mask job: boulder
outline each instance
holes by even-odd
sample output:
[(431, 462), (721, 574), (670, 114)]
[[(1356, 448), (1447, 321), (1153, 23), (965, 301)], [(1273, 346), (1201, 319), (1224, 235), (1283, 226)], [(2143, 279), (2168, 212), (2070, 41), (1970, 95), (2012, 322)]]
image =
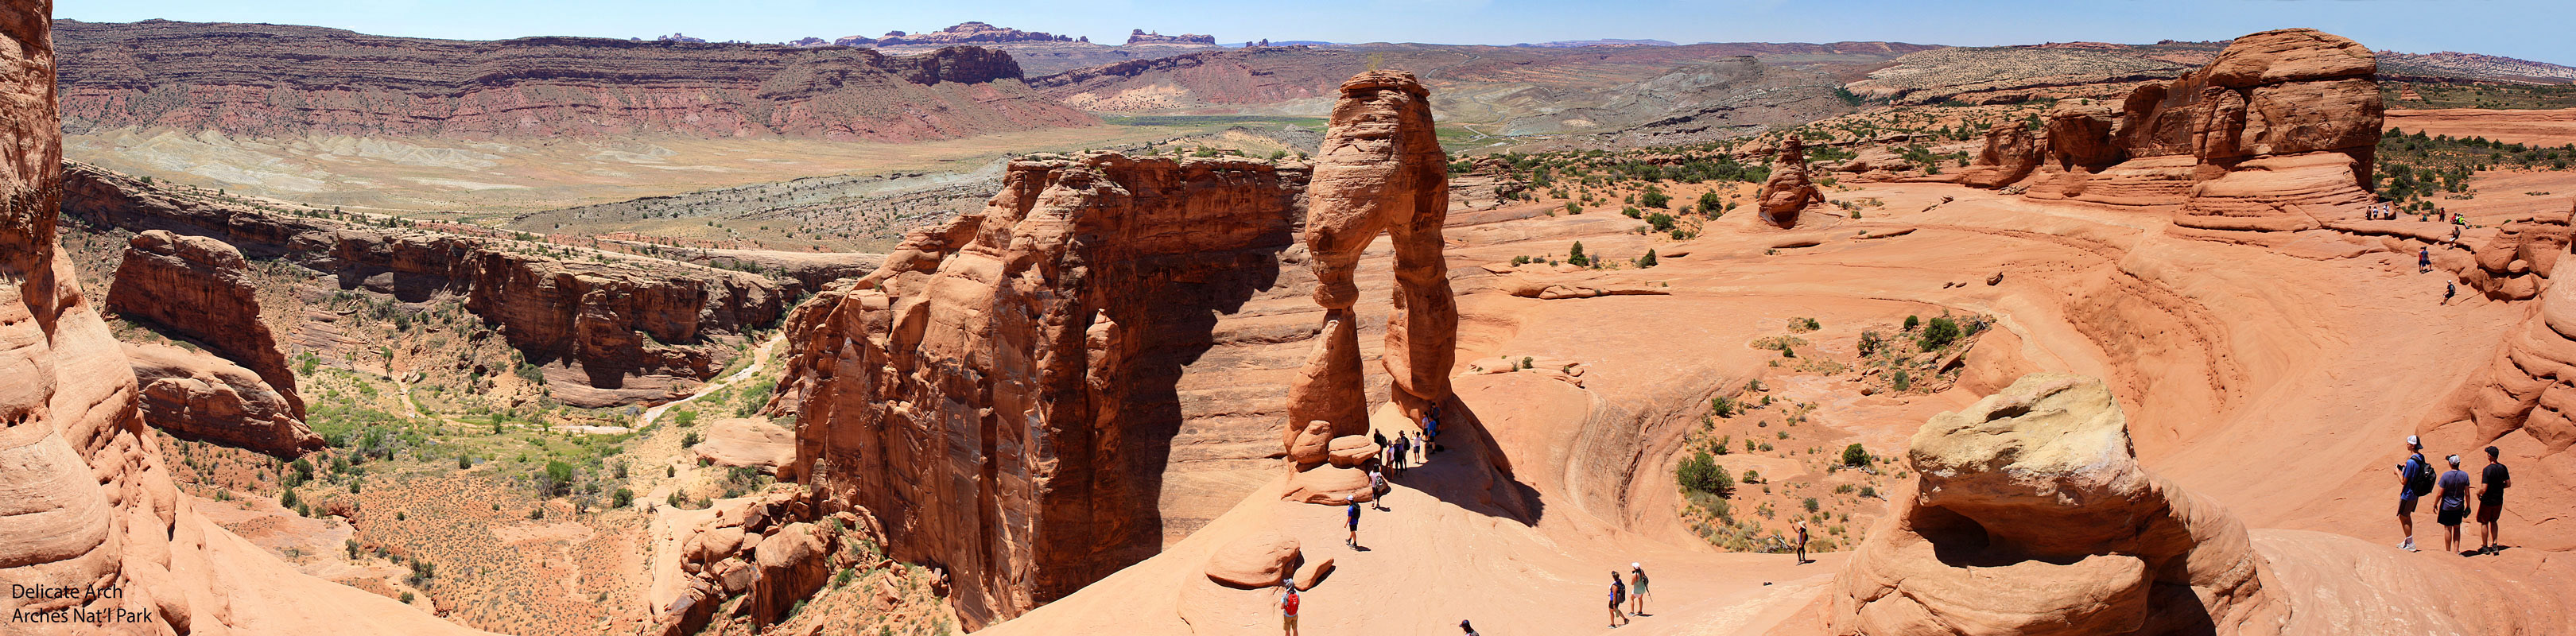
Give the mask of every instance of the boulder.
[(760, 419), (744, 418), (726, 418), (707, 423), (705, 440), (690, 449), (698, 457), (714, 465), (733, 467), (754, 467), (774, 470), (792, 459), (794, 450), (794, 433), (785, 428)]
[(1892, 498), (1898, 505), (1855, 550), (1830, 595), (1830, 632), (1838, 634), (2142, 634), (2196, 631), (2241, 634), (2280, 633), (2288, 619), (2287, 607), (2267, 590), (2266, 562), (2254, 550), (2245, 529), (2228, 512), (2163, 480), (2136, 464), (2120, 406), (2100, 380), (2063, 373), (2037, 373), (1958, 411), (1936, 415), (1912, 437), (1905, 459), (1916, 476), (1913, 496)]
[(1778, 152), (1769, 177), (1758, 192), (1758, 211), (1763, 221), (1782, 228), (1796, 227), (1800, 212), (1809, 205), (1823, 202), (1824, 198), (1809, 178), (1803, 141), (1794, 134), (1785, 138)]
[(1239, 589), (1258, 589), (1276, 586), (1289, 579), (1292, 571), (1302, 559), (1300, 545), (1296, 539), (1275, 531), (1260, 531), (1237, 538), (1212, 553), (1205, 568), (1206, 577), (1219, 584)]
[(1322, 559), (1306, 563), (1298, 568), (1294, 579), (1298, 590), (1303, 591), (1310, 590), (1320, 583), (1335, 570), (1335, 559), (1327, 557)]
[(1287, 501), (1323, 505), (1341, 505), (1351, 501), (1374, 501), (1373, 485), (1366, 472), (1360, 469), (1328, 465), (1322, 465), (1293, 474), (1283, 500)]
[(127, 343), (122, 346), (140, 386), (141, 408), (145, 423), (179, 437), (253, 450), (288, 460), (324, 447), (324, 440), (293, 415), (294, 407), (285, 397), (253, 372), (212, 355), (165, 345)]
[(1342, 467), (1359, 467), (1379, 455), (1381, 448), (1368, 437), (1352, 435), (1335, 438), (1331, 440), (1328, 460), (1332, 465)]
[(1294, 466), (1309, 466), (1322, 463), (1330, 459), (1330, 451), (1333, 440), (1333, 427), (1330, 422), (1315, 420), (1310, 422), (1301, 430), (1297, 431), (1287, 450), (1287, 457)]
[(783, 620), (794, 605), (810, 597), (827, 582), (832, 569), (825, 556), (831, 552), (830, 537), (825, 537), (813, 523), (798, 522), (784, 525), (758, 542), (755, 561), (759, 574), (751, 589), (749, 604), (754, 625), (771, 625)]

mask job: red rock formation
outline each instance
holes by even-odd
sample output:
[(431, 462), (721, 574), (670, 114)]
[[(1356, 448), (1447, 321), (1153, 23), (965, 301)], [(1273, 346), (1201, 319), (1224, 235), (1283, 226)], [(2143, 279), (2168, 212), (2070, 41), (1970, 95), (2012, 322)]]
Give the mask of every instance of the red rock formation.
[(135, 236), (127, 247), (106, 301), (108, 309), (129, 318), (145, 320), (220, 352), (226, 358), (251, 370), (285, 400), (287, 417), (299, 420), (306, 414), (284, 354), (270, 329), (260, 320), (261, 308), (251, 283), (246, 279), (248, 265), (238, 250), (218, 240), (148, 229)]
[[(779, 319), (787, 296), (777, 283), (756, 275), (622, 254), (607, 262), (546, 256), (521, 243), (419, 230), (368, 227), (329, 219), (286, 215), (162, 190), (116, 173), (76, 164), (65, 172), (65, 210), (105, 224), (137, 231), (161, 230), (216, 239), (255, 256), (283, 258), (338, 277), (343, 289), (384, 293), (406, 302), (421, 302), (443, 295), (463, 299), (463, 306), (493, 326), (532, 363), (544, 367), (550, 394), (569, 405), (595, 407), (664, 400), (722, 369), (731, 350), (713, 343)], [(144, 305), (144, 311), (185, 311)]]
[(1760, 190), (1758, 196), (1758, 211), (1765, 222), (1784, 228), (1794, 227), (1802, 210), (1809, 205), (1823, 202), (1824, 198), (1809, 178), (1803, 141), (1793, 135), (1786, 138), (1778, 152), (1769, 177)]
[(998, 27), (984, 22), (968, 21), (934, 32), (910, 34), (900, 31), (892, 31), (879, 38), (852, 36), (835, 39), (833, 43), (840, 46), (876, 45), (881, 47), (896, 46), (938, 46), (1032, 42), (1072, 42), (1074, 38), (1041, 32), (1030, 32), (1012, 28)]
[(827, 510), (862, 509), (885, 524), (892, 557), (946, 566), (956, 579), (951, 599), (966, 626), (977, 627), (1024, 612), (1157, 552), (1163, 538), (1159, 491), (1180, 428), (1179, 371), (1210, 346), (1214, 319), (1279, 280), (1278, 255), (1291, 246), (1308, 176), (1303, 170), (1238, 159), (1177, 159), (1101, 153), (1074, 157), (1040, 155), (1011, 163), (1001, 190), (982, 212), (912, 234), (877, 273), (800, 305), (787, 321), (788, 341), (796, 344), (776, 400), (798, 409), (797, 456), (781, 476), (814, 486)]
[(2016, 122), (2006, 122), (1987, 129), (1985, 139), (1974, 166), (1962, 171), (1959, 182), (1973, 187), (1998, 188), (2017, 182), (2029, 176), (2041, 163), (2043, 148), (2035, 141), (2029, 128)]
[[(0, 59), (0, 380), (0, 488), (0, 585), (12, 588), (116, 589), (116, 594), (73, 594), (52, 598), (0, 595), (0, 614), (44, 616), (45, 624), (8, 618), (8, 633), (469, 633), (395, 601), (311, 578), (196, 513), (173, 483), (160, 449), (139, 416), (134, 372), (90, 298), (79, 289), (70, 257), (59, 249), (55, 231), (61, 190), (59, 136), (49, 24), (50, 4), (39, 0), (0, 1)], [(119, 623), (81, 621), (74, 611), (115, 616)]]
[[(1316, 280), (1315, 301), (1326, 309), (1326, 338), (1306, 367), (1313, 378), (1317, 369), (1353, 370), (1358, 366), (1354, 306), (1359, 292), (1353, 278), (1362, 251), (1383, 230), (1394, 240), (1397, 287), (1382, 361), (1409, 410), (1450, 398), (1449, 373), (1454, 364), (1457, 311), (1447, 278), (1441, 234), (1448, 207), (1446, 155), (1439, 145), (1430, 112), (1428, 92), (1410, 72), (1370, 70), (1344, 82), (1316, 163), (1305, 241)], [(1308, 383), (1291, 384), (1291, 404), (1310, 404), (1311, 412), (1346, 418), (1345, 403), (1361, 403), (1359, 384), (1334, 373), (1339, 384), (1325, 389)], [(1366, 433), (1365, 407), (1359, 419), (1330, 419), (1336, 437)], [(1311, 403), (1297, 397), (1302, 394), (1316, 396)]]
[(1157, 33), (1149, 33), (1142, 29), (1132, 29), (1131, 34), (1126, 43), (1130, 45), (1141, 44), (1162, 44), (1201, 45), (1214, 46), (1216, 42), (1211, 35), (1190, 34), (1164, 35)]
[(1830, 597), (1830, 632), (1837, 634), (2053, 634), (2280, 633), (2290, 615), (2245, 530), (2226, 510), (2177, 488), (2136, 464), (2120, 407), (2101, 381), (2060, 372), (2029, 375), (1961, 411), (1937, 415), (1913, 436), (1906, 458), (1917, 477), (1913, 495), (1891, 498), (1899, 504), (1852, 554)]
[(649, 600), (657, 610), (640, 632), (659, 636), (680, 636), (697, 633), (706, 627), (729, 598), (746, 597), (730, 611), (749, 619), (754, 630), (784, 621), (789, 611), (824, 585), (832, 572), (855, 565), (855, 551), (841, 550), (843, 536), (833, 529), (863, 531), (858, 517), (843, 512), (823, 524), (806, 488), (783, 484), (753, 496), (718, 502), (713, 509), (697, 514), (701, 522), (678, 530), (676, 552), (666, 549), (656, 557), (677, 560), (680, 580), (658, 582)]
[[(2320, 228), (2331, 222), (2359, 216), (2368, 203), (2373, 153), (2383, 118), (2372, 52), (2350, 40), (2310, 29), (2285, 29), (2251, 34), (2236, 40), (2207, 65), (2174, 81), (2144, 84), (2130, 94), (2117, 115), (2088, 103), (2061, 103), (2046, 114), (2042, 176), (2029, 191), (2035, 197), (2077, 199), (2121, 205), (2181, 205), (2177, 225), (2210, 230), (2288, 231)], [(1981, 159), (1964, 183), (1993, 188), (2011, 182), (1974, 176), (2011, 173), (2020, 156), (2003, 153)]]
[(900, 58), (862, 49), (656, 42), (564, 37), (469, 41), (383, 37), (305, 26), (154, 21), (116, 24), (61, 23), (63, 108), (70, 130), (158, 126), (262, 136), (322, 134), (478, 137), (651, 134), (721, 137), (785, 136), (858, 141), (915, 141), (1096, 123), (1095, 118), (1037, 95), (1020, 83), (1021, 69), (1008, 53), (971, 46)]
[(324, 440), (307, 427), (283, 393), (253, 372), (211, 355), (160, 344), (126, 344), (122, 352), (129, 358), (140, 389), (142, 416), (147, 424), (182, 438), (212, 442), (291, 459), (324, 446)]

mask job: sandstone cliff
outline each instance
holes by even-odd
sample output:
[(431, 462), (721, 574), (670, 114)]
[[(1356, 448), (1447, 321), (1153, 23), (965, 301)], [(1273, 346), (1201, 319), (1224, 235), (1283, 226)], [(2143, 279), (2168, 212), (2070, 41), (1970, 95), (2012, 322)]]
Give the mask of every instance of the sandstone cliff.
[(1036, 95), (1020, 82), (1021, 69), (1007, 52), (966, 46), (900, 58), (862, 49), (635, 41), (566, 37), (465, 41), (386, 37), (304, 26), (153, 21), (118, 24), (60, 21), (62, 111), (67, 131), (156, 126), (262, 136), (325, 134), (477, 137), (540, 137), (642, 133), (716, 137), (784, 136), (861, 141), (912, 141), (1095, 123), (1097, 119)]
[(985, 210), (912, 234), (877, 272), (846, 288), (823, 292), (796, 309), (786, 325), (794, 350), (776, 400), (800, 413), (796, 457), (781, 476), (811, 485), (826, 511), (862, 509), (883, 522), (894, 558), (944, 566), (956, 577), (951, 599), (969, 628), (1017, 615), (1155, 553), (1162, 547), (1166, 472), (1182, 459), (1183, 370), (1211, 348), (1216, 320), (1276, 283), (1302, 211), (1306, 169), (1233, 159), (1180, 159), (1099, 153), (1073, 157), (1042, 155), (1013, 162)]
[(1913, 436), (1905, 460), (1918, 477), (1911, 491), (1890, 499), (1895, 506), (1852, 555), (1829, 596), (1833, 634), (2055, 634), (2280, 633), (2289, 620), (2288, 604), (2276, 600), (2268, 566), (2237, 519), (2214, 504), (2179, 489), (2136, 464), (2122, 410), (2102, 381), (2069, 373), (2032, 374), (1960, 411), (1937, 415)]
[(289, 400), (291, 394), (276, 389), (257, 374), (213, 355), (163, 345), (127, 343), (122, 351), (130, 360), (140, 390), (142, 417), (147, 424), (185, 439), (206, 441), (267, 453), (287, 460), (324, 447), (324, 440), (308, 428)]
[[(174, 485), (159, 447), (140, 419), (134, 373), (89, 296), (84, 294), (54, 232), (62, 190), (48, 3), (40, 0), (0, 1), (0, 34), (11, 44), (0, 55), (0, 163), (0, 315), (0, 442), (0, 492), (0, 585), (82, 590), (113, 587), (116, 594), (75, 594), (54, 598), (0, 597), (0, 612), (26, 612), (64, 619), (25, 631), (13, 620), (9, 633), (470, 633), (389, 599), (313, 579), (196, 513)], [(105, 612), (120, 622), (86, 621), (73, 612)]]
[(158, 229), (141, 232), (129, 243), (108, 294), (106, 308), (129, 318), (140, 319), (214, 349), (226, 358), (257, 373), (260, 380), (280, 394), (292, 419), (304, 417), (304, 404), (296, 392), (296, 379), (287, 367), (285, 355), (268, 326), (260, 320), (261, 308), (247, 277), (248, 264), (239, 251), (221, 241), (197, 236), (182, 236)]
[(2076, 100), (2052, 107), (2037, 135), (2027, 135), (2008, 124), (1992, 130), (1978, 167), (1965, 171), (1960, 181), (1983, 188), (2020, 184), (2034, 198), (2068, 198), (2119, 205), (2180, 206), (2174, 223), (2188, 228), (2229, 231), (2289, 231), (2317, 229), (2339, 220), (2358, 220), (2369, 203), (2373, 154), (2383, 112), (2375, 79), (2376, 61), (2370, 50), (2348, 39), (2310, 29), (2282, 29), (2239, 37), (2207, 64), (2177, 79), (2140, 85), (2113, 111), (2105, 105)]
[(100, 223), (137, 231), (161, 230), (223, 241), (254, 258), (281, 258), (336, 277), (341, 289), (385, 294), (407, 303), (445, 296), (459, 299), (546, 374), (548, 392), (569, 405), (592, 407), (663, 400), (722, 369), (727, 360), (717, 342), (775, 322), (785, 311), (786, 294), (776, 282), (751, 274), (624, 255), (602, 255), (602, 260), (558, 258), (528, 243), (419, 230), (365, 226), (332, 219), (288, 214), (163, 190), (116, 173), (73, 163), (64, 174), (64, 210)]

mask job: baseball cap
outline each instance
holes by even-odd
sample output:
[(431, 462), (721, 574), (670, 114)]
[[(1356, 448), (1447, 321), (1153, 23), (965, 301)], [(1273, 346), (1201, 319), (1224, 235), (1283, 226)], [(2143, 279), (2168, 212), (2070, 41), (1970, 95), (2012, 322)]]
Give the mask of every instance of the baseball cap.
[(2410, 435), (2406, 437), (2406, 442), (2411, 446), (2421, 446), (2420, 441), (2418, 436)]

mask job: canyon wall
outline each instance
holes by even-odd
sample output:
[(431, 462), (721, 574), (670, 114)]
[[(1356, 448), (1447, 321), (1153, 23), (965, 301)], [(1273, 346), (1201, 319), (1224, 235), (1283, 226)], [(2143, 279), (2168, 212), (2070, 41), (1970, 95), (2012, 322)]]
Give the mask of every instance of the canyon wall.
[(106, 301), (106, 308), (125, 317), (142, 320), (220, 352), (223, 357), (254, 372), (289, 404), (292, 417), (303, 418), (305, 405), (296, 393), (296, 381), (271, 329), (260, 320), (261, 306), (247, 277), (248, 265), (238, 250), (221, 241), (151, 229), (135, 235), (124, 252)]
[(897, 58), (870, 50), (549, 37), (472, 41), (385, 37), (307, 26), (149, 21), (122, 24), (57, 22), (63, 64), (59, 70), (65, 129), (76, 134), (98, 129), (155, 126), (256, 136), (292, 136), (310, 134), (441, 136), (471, 138), (627, 134), (739, 137), (781, 136), (859, 141), (914, 141), (1097, 123), (1095, 118), (1038, 95), (1020, 82), (1022, 70), (1007, 52), (964, 46)]
[(408, 303), (453, 296), (545, 372), (549, 394), (570, 405), (596, 407), (666, 400), (722, 369), (731, 350), (719, 342), (773, 323), (784, 314), (788, 295), (779, 284), (757, 275), (627, 255), (605, 254), (597, 261), (555, 246), (408, 229), (367, 226), (314, 216), (303, 216), (161, 188), (118, 174), (75, 163), (64, 172), (64, 211), (101, 223), (140, 232), (156, 230), (221, 240), (253, 258), (281, 258), (336, 277), (340, 288), (385, 294)]
[[(390, 599), (309, 577), (196, 513), (175, 485), (160, 448), (139, 417), (135, 374), (56, 239), (57, 209), (63, 193), (48, 1), (4, 0), (0, 7), (0, 105), (0, 233), (0, 379), (0, 480), (0, 585), (72, 590), (52, 598), (0, 597), (0, 612), (42, 617), (34, 633), (472, 633)], [(25, 632), (12, 617), (9, 633)]]
[(2020, 124), (2006, 122), (1990, 133), (1978, 163), (1958, 177), (1963, 183), (1983, 187), (2019, 187), (2035, 198), (2067, 198), (2117, 205), (2180, 206), (2174, 223), (2188, 228), (2225, 231), (2291, 231), (2322, 228), (2335, 221), (2360, 219), (2370, 201), (2373, 154), (2384, 114), (2374, 74), (2378, 68), (2372, 51), (2348, 39), (2310, 29), (2281, 29), (2239, 37), (2209, 63), (2175, 80), (2138, 85), (2117, 108), (2087, 100), (2067, 100), (2046, 111), (2039, 130), (2003, 130)]
[[(859, 508), (883, 524), (891, 557), (943, 566), (955, 577), (951, 600), (970, 629), (1015, 616), (1158, 552), (1167, 538), (1168, 473), (1195, 454), (1251, 462), (1279, 451), (1238, 439), (1192, 441), (1183, 421), (1217, 412), (1254, 410), (1269, 398), (1246, 393), (1220, 404), (1197, 393), (1183, 372), (1218, 353), (1218, 320), (1277, 287), (1303, 214), (1307, 169), (1239, 159), (1182, 159), (1098, 153), (1078, 156), (1038, 155), (1010, 163), (1001, 190), (982, 211), (912, 234), (876, 273), (799, 305), (787, 322), (791, 353), (773, 408), (795, 408), (800, 418), (795, 459), (780, 474), (815, 488), (825, 512)], [(1249, 331), (1271, 342), (1311, 338), (1305, 330)]]

